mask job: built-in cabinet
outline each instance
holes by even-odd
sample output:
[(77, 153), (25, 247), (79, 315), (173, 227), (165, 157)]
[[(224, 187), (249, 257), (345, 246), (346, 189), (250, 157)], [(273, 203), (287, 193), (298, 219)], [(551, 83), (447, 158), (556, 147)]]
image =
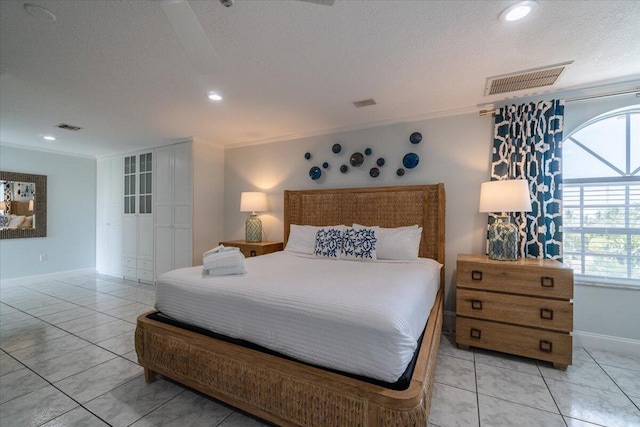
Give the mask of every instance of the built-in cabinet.
[(192, 238), (193, 234), (192, 219), (192, 144), (188, 142), (156, 149), (156, 180), (157, 184), (155, 202), (156, 217), (155, 228), (155, 248), (156, 276), (173, 269), (187, 267), (192, 265)]
[(154, 247), (153, 184), (154, 171), (153, 163), (153, 152), (147, 150), (146, 152), (123, 156), (123, 220), (122, 275), (126, 278), (150, 282), (154, 281)]
[(222, 237), (224, 154), (223, 149), (192, 141), (97, 160), (97, 195), (98, 199), (96, 264), (98, 272), (153, 283), (158, 275), (173, 269), (201, 264), (203, 252), (214, 247)]
[(123, 233), (122, 227), (123, 189), (122, 179), (123, 175), (123, 167), (122, 156), (97, 159), (97, 186), (96, 263), (98, 273), (121, 277), (123, 271), (121, 266)]

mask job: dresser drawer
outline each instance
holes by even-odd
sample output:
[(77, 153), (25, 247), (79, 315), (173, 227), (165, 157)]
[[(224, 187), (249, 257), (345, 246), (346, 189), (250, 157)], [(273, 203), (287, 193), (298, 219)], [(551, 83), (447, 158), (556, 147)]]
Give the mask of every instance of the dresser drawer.
[(149, 282), (153, 282), (153, 272), (148, 270), (139, 270), (141, 269), (137, 270), (137, 278), (142, 281)]
[(127, 278), (132, 279), (137, 279), (137, 271), (135, 267), (134, 268), (126, 267), (123, 266), (122, 271), (122, 275)]
[(153, 261), (138, 259), (137, 262), (137, 268), (140, 269), (146, 270), (153, 271)]
[[(566, 268), (560, 263), (549, 260), (540, 260), (540, 265), (532, 265), (530, 261), (526, 263), (518, 261), (500, 261), (478, 262), (457, 260), (457, 283), (459, 287), (538, 296), (560, 299), (573, 299), (573, 270)], [(556, 264), (559, 268), (545, 267), (545, 264)]]
[(125, 268), (131, 268), (135, 269), (136, 267), (136, 258), (129, 258), (125, 257), (123, 258), (122, 259), (122, 267)]
[(456, 317), (456, 343), (465, 346), (470, 346), (506, 352), (514, 354), (552, 362), (565, 368), (572, 363), (572, 336), (567, 334), (517, 326), (501, 324), (489, 321), (460, 317)]
[(571, 302), (558, 300), (502, 294), (489, 292), (457, 288), (456, 293), (456, 313), (459, 315), (520, 325), (549, 329), (564, 332), (570, 332), (573, 328), (573, 307)]

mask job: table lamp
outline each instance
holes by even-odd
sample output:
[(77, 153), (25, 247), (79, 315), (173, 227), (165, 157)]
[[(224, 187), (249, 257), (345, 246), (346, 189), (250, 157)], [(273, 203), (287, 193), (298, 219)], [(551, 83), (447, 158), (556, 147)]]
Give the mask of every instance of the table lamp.
[(527, 180), (515, 179), (486, 182), (481, 184), (479, 212), (501, 213), (489, 228), (489, 258), (496, 260), (518, 260), (518, 227), (510, 221), (510, 217), (506, 214), (510, 212), (531, 212), (531, 201)]
[(267, 202), (266, 193), (260, 192), (241, 192), (241, 204), (240, 208), (241, 212), (251, 212), (245, 223), (246, 242), (262, 242), (262, 224), (256, 213), (267, 209)]

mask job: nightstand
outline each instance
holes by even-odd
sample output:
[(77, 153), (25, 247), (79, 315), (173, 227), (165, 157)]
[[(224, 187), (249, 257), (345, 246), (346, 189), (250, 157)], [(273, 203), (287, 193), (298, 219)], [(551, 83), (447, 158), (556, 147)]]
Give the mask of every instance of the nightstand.
[(235, 247), (238, 247), (245, 257), (250, 257), (263, 255), (274, 252), (281, 251), (283, 250), (283, 242), (269, 242), (265, 241), (261, 242), (247, 242), (243, 240), (239, 240), (235, 241), (227, 241), (219, 242), (220, 245)]
[(515, 261), (503, 261), (491, 260), (485, 255), (458, 255), (457, 263), (456, 310), (456, 342), (460, 348), (476, 347), (490, 349), (551, 362), (555, 368), (564, 370), (572, 363), (573, 295), (573, 269), (555, 260), (526, 258)]

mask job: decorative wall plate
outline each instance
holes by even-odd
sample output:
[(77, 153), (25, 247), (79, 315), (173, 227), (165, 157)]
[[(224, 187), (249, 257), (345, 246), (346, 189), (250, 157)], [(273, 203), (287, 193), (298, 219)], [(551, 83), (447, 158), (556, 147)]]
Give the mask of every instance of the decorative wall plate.
[(365, 155), (367, 155), (368, 156), (372, 154), (372, 149), (367, 147), (365, 150)]
[(413, 169), (414, 168), (418, 165), (419, 161), (419, 156), (415, 153), (409, 153), (404, 156), (403, 160), (403, 164), (405, 168), (409, 169)]
[(308, 152), (306, 152), (304, 156), (306, 160), (310, 160), (311, 158), (311, 154)]
[(322, 172), (320, 168), (316, 166), (315, 166), (310, 169), (309, 174), (312, 180), (316, 180), (320, 178), (322, 174)]
[(329, 163), (327, 162), (323, 162), (322, 166), (325, 170), (326, 169), (329, 167)]
[(340, 172), (343, 173), (343, 174), (348, 172), (349, 167), (347, 165), (343, 164), (340, 168)]
[(384, 166), (385, 162), (385, 159), (383, 158), (378, 158), (376, 162), (376, 164), (380, 167)]
[(415, 132), (411, 134), (409, 139), (412, 144), (417, 144), (421, 142), (422, 140), (422, 134), (419, 132)]
[(332, 152), (336, 154), (340, 153), (341, 151), (341, 145), (337, 143), (332, 146)]
[(405, 172), (406, 171), (402, 168), (398, 168), (396, 172), (396, 175), (399, 176), (404, 176)]
[(356, 167), (358, 167), (362, 165), (364, 161), (364, 157), (362, 153), (358, 152), (356, 152), (352, 154), (350, 158), (350, 162), (351, 166)]
[(379, 176), (380, 172), (378, 168), (376, 167), (374, 167), (370, 169), (369, 173), (371, 177), (376, 178)]

